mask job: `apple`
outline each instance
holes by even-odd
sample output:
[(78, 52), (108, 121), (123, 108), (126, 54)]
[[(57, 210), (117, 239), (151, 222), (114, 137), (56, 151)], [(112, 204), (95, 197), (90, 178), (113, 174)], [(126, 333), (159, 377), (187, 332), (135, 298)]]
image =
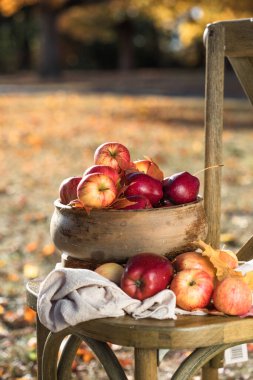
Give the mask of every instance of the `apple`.
[(213, 281), (209, 274), (203, 270), (197, 269), (184, 269), (176, 274), (171, 283), (170, 288), (176, 295), (176, 302), (177, 306), (185, 310), (190, 311), (201, 308), (205, 308), (210, 302), (214, 287)]
[(105, 165), (93, 165), (85, 170), (83, 176), (94, 173), (99, 173), (104, 174), (108, 176), (113, 180), (116, 185), (118, 185), (120, 180), (120, 176), (118, 172), (116, 170), (109, 166)]
[(164, 176), (163, 172), (160, 169), (156, 163), (151, 160), (147, 159), (143, 160), (140, 160), (134, 161), (135, 167), (138, 171), (142, 172), (149, 175), (154, 178), (161, 181), (163, 180)]
[(142, 195), (132, 195), (128, 197), (126, 197), (126, 200), (132, 202), (132, 205), (131, 203), (129, 204), (126, 203), (124, 198), (118, 200), (120, 201), (116, 203), (112, 207), (115, 208), (118, 210), (139, 210), (147, 208), (152, 208), (152, 205), (147, 198)]
[(252, 305), (252, 295), (251, 290), (248, 284), (244, 282), (241, 278), (231, 277), (226, 277), (225, 279), (217, 283), (214, 290), (213, 297), (213, 304), (217, 310), (229, 315), (242, 315), (248, 313)]
[(170, 261), (164, 256), (153, 253), (139, 253), (129, 259), (126, 264), (121, 280), (121, 287), (123, 291), (133, 298), (143, 300), (152, 296), (164, 289), (168, 286), (173, 277), (173, 267)]
[(77, 198), (77, 187), (80, 182), (82, 179), (82, 177), (78, 176), (74, 176), (76, 177), (71, 177), (64, 179), (61, 183), (59, 187), (59, 195), (61, 203), (66, 205)]
[(163, 196), (162, 183), (156, 179), (146, 174), (142, 173), (131, 173), (131, 174), (127, 176), (127, 179), (128, 185), (124, 193), (126, 197), (138, 195), (140, 195), (144, 196), (149, 199), (150, 203), (153, 205), (157, 204)]
[(229, 250), (220, 250), (219, 252), (219, 256), (220, 260), (221, 260), (226, 263), (228, 268), (233, 269), (237, 268), (238, 264), (238, 259), (235, 253)]
[(175, 204), (174, 204), (170, 201), (167, 199), (161, 199), (158, 203), (153, 206), (156, 208), (163, 208), (175, 206)]
[(110, 177), (100, 173), (93, 173), (89, 174), (82, 178), (77, 188), (77, 193), (78, 199), (83, 203), (84, 207), (91, 208), (103, 208), (109, 206), (116, 198), (117, 194), (117, 190), (116, 186), (114, 182)]
[(172, 264), (176, 272), (178, 272), (187, 269), (197, 269), (202, 270), (208, 273), (213, 280), (215, 279), (216, 270), (215, 269), (213, 265), (208, 258), (201, 255), (201, 253), (195, 252), (185, 252), (176, 256), (174, 260), (173, 259)]
[(97, 165), (106, 165), (111, 167), (114, 169), (119, 173), (123, 170), (129, 168), (130, 164), (130, 154), (127, 148), (123, 145), (117, 142), (108, 142), (101, 145), (95, 150), (94, 157), (94, 163)]
[(188, 172), (181, 172), (173, 175), (169, 177), (166, 177), (163, 181), (163, 188), (164, 198), (167, 199), (176, 204), (182, 204), (191, 202), (196, 201), (198, 194), (200, 185), (200, 181), (196, 176), (192, 175)]
[(112, 262), (110, 263), (106, 263), (102, 264), (95, 269), (95, 272), (106, 278), (111, 281), (115, 283), (119, 286), (120, 284), (121, 278), (124, 270), (122, 266), (121, 265), (117, 263)]

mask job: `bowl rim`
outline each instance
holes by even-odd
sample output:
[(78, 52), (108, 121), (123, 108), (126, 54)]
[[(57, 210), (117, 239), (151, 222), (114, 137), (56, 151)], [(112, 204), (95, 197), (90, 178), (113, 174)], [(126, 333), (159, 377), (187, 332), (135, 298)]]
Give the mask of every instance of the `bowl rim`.
[[(191, 202), (178, 205), (174, 205), (169, 207), (159, 207), (155, 208), (137, 209), (131, 210), (117, 209), (109, 208), (111, 207), (106, 208), (102, 208), (98, 209), (94, 208), (90, 211), (93, 213), (94, 212), (104, 212), (123, 213), (127, 213), (125, 212), (132, 213), (154, 212), (158, 212), (164, 210), (173, 210), (192, 206), (195, 204), (203, 203), (204, 200), (202, 196), (198, 196), (196, 201)], [(55, 207), (56, 208), (61, 211), (62, 210), (71, 210), (72, 212), (76, 212), (88, 214), (84, 208), (74, 208), (69, 205), (66, 205), (62, 203), (61, 204), (60, 197), (53, 202)]]

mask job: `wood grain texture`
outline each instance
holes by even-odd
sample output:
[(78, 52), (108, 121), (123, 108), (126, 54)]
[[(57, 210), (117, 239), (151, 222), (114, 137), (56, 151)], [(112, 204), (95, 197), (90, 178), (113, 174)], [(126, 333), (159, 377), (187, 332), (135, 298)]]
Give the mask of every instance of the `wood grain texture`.
[(248, 261), (252, 259), (253, 257), (253, 235), (240, 249), (237, 253), (237, 256), (239, 260), (244, 261)]
[[(253, 105), (253, 57), (243, 57), (235, 58), (229, 57), (229, 60), (242, 86), (252, 105)], [(253, 42), (253, 31), (252, 29), (251, 38)]]
[(196, 240), (205, 238), (207, 231), (207, 227), (204, 209), (202, 199), (198, 201), (184, 205), (167, 208), (159, 208), (140, 210), (92, 210), (89, 216), (83, 209), (73, 209), (58, 202), (55, 203), (55, 211), (51, 221), (51, 236), (57, 248), (71, 257), (95, 263), (101, 263), (111, 261), (120, 262), (124, 262), (130, 257), (140, 252), (152, 252), (170, 256), (170, 253), (183, 251), (188, 249), (191, 243)]
[[(224, 82), (224, 29), (222, 24), (210, 24), (205, 31), (206, 55), (206, 68), (205, 91), (205, 167), (222, 164), (222, 142), (223, 120), (223, 104)], [(215, 248), (218, 248), (220, 240), (221, 185), (221, 168), (215, 168), (205, 171), (204, 182), (204, 203), (208, 224), (208, 235), (206, 241)]]
[(252, 36), (253, 32), (253, 19), (241, 19), (243, 20), (238, 20), (226, 21), (222, 22), (223, 26), (226, 30), (225, 35), (225, 55), (231, 57), (243, 57), (247, 56), (249, 57), (253, 57), (253, 40)]
[(135, 351), (135, 380), (157, 380), (157, 350), (155, 349), (144, 349), (136, 348)]

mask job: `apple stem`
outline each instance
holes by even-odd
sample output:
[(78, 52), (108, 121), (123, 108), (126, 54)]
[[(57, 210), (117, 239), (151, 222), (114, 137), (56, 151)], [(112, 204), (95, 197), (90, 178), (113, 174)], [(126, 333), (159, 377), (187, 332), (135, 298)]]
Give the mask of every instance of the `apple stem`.
[(220, 167), (224, 166), (224, 164), (216, 164), (218, 165), (213, 165), (202, 169), (198, 171), (193, 174), (195, 176), (202, 172), (203, 172), (207, 170)]

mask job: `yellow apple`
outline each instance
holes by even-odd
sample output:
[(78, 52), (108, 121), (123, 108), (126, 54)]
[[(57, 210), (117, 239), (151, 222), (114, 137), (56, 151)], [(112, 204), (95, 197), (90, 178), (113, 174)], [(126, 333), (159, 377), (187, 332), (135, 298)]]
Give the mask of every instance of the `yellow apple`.
[(106, 278), (111, 281), (117, 284), (118, 285), (120, 284), (121, 278), (124, 270), (122, 266), (120, 264), (111, 262), (112, 263), (106, 263), (102, 264), (96, 268), (95, 272)]

